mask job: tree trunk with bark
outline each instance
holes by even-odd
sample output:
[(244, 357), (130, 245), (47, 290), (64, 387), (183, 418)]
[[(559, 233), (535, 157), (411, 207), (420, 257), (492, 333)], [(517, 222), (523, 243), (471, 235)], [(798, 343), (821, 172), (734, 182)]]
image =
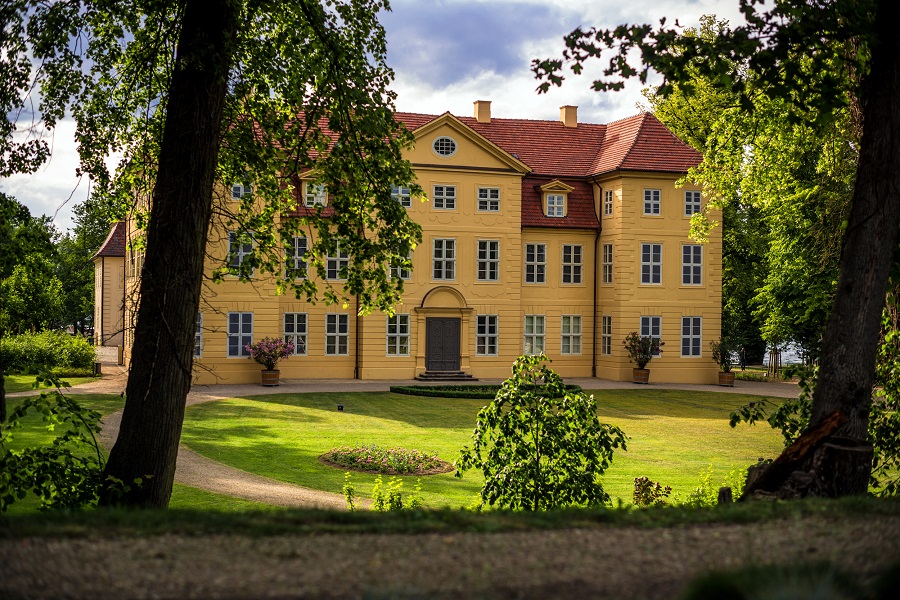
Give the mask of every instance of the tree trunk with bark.
[(185, 4), (168, 101), (156, 185), (153, 194), (130, 372), (126, 389), (126, 403), (117, 440), (110, 455), (104, 474), (107, 484), (101, 496), (101, 504), (165, 508), (171, 495), (186, 398), (191, 383), (194, 337), (212, 203), (212, 194), (222, 129), (222, 119), (238, 13), (237, 3), (230, 0), (188, 0)]

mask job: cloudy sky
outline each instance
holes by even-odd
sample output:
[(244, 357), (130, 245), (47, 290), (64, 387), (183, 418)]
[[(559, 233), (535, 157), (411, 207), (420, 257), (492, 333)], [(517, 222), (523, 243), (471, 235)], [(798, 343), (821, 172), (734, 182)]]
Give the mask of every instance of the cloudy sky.
[[(569, 77), (563, 87), (539, 96), (530, 67), (531, 59), (557, 57), (562, 49), (562, 36), (579, 26), (611, 27), (623, 23), (657, 23), (662, 16), (686, 26), (696, 26), (703, 14), (714, 14), (735, 24), (741, 21), (736, 0), (391, 0), (392, 12), (381, 17), (388, 34), (388, 58), (396, 73), (394, 88), (398, 94), (397, 107), (402, 111), (438, 114), (448, 111), (457, 115), (472, 116), (474, 100), (491, 100), (494, 118), (559, 119), (559, 107), (568, 104), (579, 106), (579, 121), (604, 123), (636, 114), (642, 85), (635, 81), (621, 92), (601, 94), (589, 90), (591, 76)], [(90, 182), (75, 177), (76, 152), (72, 138), (74, 127), (70, 121), (63, 121), (53, 136), (53, 159), (34, 175), (13, 177), (0, 182), (0, 189), (27, 205), (33, 214), (50, 214), (60, 229), (71, 228), (72, 207), (87, 197)]]

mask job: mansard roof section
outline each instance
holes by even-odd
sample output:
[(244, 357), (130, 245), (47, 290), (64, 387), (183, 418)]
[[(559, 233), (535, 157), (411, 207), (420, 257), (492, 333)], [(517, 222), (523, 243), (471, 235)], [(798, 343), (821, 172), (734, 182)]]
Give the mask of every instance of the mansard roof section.
[(96, 253), (93, 258), (104, 257), (125, 257), (126, 253), (126, 223), (122, 220), (113, 225), (107, 237)]
[[(593, 186), (585, 179), (577, 179), (566, 182), (547, 177), (528, 176), (523, 179), (522, 192), (522, 226), (561, 229), (599, 229), (599, 222), (594, 207)], [(543, 208), (544, 193), (554, 191), (566, 193), (566, 217), (546, 217)]]
[(590, 175), (598, 175), (615, 171), (645, 171), (679, 173), (684, 173), (701, 162), (702, 155), (671, 132), (651, 113), (644, 113), (608, 124), (602, 146), (590, 171)]

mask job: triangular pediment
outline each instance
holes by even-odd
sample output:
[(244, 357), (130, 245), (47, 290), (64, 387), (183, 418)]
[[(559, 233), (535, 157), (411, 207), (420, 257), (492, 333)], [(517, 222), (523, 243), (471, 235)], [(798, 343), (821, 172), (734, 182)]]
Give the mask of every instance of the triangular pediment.
[(560, 193), (570, 193), (575, 188), (558, 180), (553, 180), (543, 185), (539, 186), (539, 188), (542, 192), (547, 193), (559, 192)]
[[(530, 167), (469, 127), (448, 112), (419, 127), (413, 131), (416, 141), (415, 148), (409, 157), (414, 165), (426, 165), (435, 167), (458, 168), (466, 168), (495, 169), (508, 172), (512, 171), (523, 175), (531, 172)], [(457, 145), (456, 151), (450, 156), (438, 155), (433, 146), (435, 140), (442, 137), (450, 137)]]

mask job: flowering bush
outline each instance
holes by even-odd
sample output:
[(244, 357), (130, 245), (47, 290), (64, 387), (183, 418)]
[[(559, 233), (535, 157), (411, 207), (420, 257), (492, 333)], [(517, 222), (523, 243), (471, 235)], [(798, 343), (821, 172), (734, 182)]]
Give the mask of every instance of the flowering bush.
[(435, 453), (428, 454), (415, 450), (408, 450), (404, 448), (384, 448), (373, 445), (364, 445), (356, 447), (344, 447), (334, 448), (320, 457), (329, 463), (364, 471), (391, 474), (407, 474), (422, 473), (444, 467), (445, 463), (439, 459)]
[(656, 353), (662, 353), (660, 348), (665, 343), (649, 336), (641, 336), (636, 332), (630, 332), (623, 342), (630, 359), (639, 369), (644, 369)]
[(282, 359), (289, 357), (294, 351), (294, 344), (279, 338), (265, 338), (253, 344), (249, 344), (245, 346), (250, 355), (249, 357), (259, 364), (264, 365), (266, 370), (275, 370), (278, 362)]

